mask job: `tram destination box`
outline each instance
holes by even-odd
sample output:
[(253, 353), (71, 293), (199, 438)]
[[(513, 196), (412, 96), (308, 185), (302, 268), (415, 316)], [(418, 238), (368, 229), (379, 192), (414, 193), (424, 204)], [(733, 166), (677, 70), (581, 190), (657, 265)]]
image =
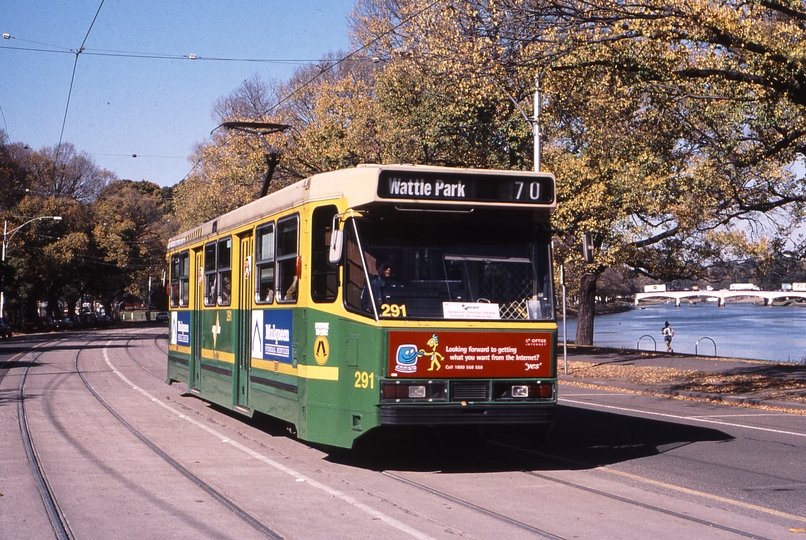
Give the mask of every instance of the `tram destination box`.
[(538, 204), (551, 205), (554, 201), (553, 177), (530, 174), (475, 174), (408, 170), (384, 170), (380, 172), (378, 183), (378, 196), (385, 199), (413, 199), (422, 200)]

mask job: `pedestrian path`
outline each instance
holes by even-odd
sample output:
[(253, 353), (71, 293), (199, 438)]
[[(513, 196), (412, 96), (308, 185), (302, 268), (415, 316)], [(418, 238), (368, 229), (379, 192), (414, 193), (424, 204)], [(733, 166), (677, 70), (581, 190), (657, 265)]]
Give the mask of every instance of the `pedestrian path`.
[(741, 359), (696, 356), (692, 355), (594, 347), (568, 346), (568, 372), (566, 373), (562, 351), (558, 359), (559, 381), (570, 384), (601, 386), (629, 391), (707, 400), (746, 405), (772, 407), (796, 410), (806, 414), (806, 365)]

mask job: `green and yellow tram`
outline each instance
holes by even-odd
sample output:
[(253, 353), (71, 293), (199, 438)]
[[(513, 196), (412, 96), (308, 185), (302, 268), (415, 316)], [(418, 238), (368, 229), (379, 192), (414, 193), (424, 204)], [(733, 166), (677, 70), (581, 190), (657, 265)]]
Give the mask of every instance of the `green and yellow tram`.
[(168, 382), (182, 382), (203, 399), (248, 415), (258, 411), (290, 423), (302, 440), (349, 448), (356, 438), (379, 426), (486, 426), (528, 424), (547, 429), (552, 424), (557, 397), (556, 374), (557, 327), (554, 308), (549, 217), (556, 205), (554, 178), (551, 174), (399, 165), (367, 165), (315, 175), (172, 238), (168, 247), (171, 304)]

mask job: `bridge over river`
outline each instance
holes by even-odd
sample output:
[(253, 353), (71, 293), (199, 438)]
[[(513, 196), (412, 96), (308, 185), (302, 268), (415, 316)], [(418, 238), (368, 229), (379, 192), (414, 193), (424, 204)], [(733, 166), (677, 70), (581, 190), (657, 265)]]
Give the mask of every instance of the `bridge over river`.
[(749, 297), (757, 297), (763, 299), (765, 305), (771, 305), (776, 300), (784, 300), (796, 298), (806, 299), (806, 292), (784, 291), (737, 290), (701, 291), (658, 291), (638, 293), (635, 294), (635, 305), (638, 306), (640, 301), (650, 298), (667, 298), (675, 300), (675, 306), (679, 307), (682, 299), (686, 299), (702, 297), (717, 299), (719, 307), (724, 307), (726, 298)]

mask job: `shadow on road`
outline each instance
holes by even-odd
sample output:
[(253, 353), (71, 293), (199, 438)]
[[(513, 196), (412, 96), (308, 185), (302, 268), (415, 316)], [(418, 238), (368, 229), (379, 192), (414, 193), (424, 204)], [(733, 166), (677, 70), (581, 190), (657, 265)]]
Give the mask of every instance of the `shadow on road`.
[(450, 429), (411, 429), (373, 434), (360, 441), (353, 451), (329, 450), (328, 460), (352, 466), (375, 470), (436, 471), (446, 473), (489, 472), (536, 470), (565, 470), (584, 469), (651, 456), (685, 445), (701, 442), (727, 441), (733, 438), (718, 430), (669, 422), (558, 405), (555, 425), (545, 445), (538, 445), (530, 441), (530, 431), (521, 429), (492, 430), (485, 439), (465, 431)]

